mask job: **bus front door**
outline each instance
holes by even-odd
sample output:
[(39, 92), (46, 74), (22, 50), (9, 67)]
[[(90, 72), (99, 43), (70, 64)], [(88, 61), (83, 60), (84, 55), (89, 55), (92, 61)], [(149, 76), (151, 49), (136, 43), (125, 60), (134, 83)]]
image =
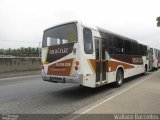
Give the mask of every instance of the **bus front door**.
[(106, 58), (105, 53), (105, 45), (106, 45), (104, 40), (99, 38), (95, 38), (95, 55), (96, 59), (95, 57), (96, 61), (96, 81), (97, 85), (99, 82), (101, 84), (103, 80), (104, 82), (106, 79), (106, 63), (105, 56)]

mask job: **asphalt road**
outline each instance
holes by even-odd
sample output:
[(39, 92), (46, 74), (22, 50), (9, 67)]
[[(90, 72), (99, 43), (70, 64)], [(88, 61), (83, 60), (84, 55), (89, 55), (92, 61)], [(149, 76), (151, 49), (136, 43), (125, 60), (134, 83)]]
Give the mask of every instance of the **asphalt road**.
[(118, 88), (115, 88), (111, 85), (106, 85), (102, 87), (98, 88), (88, 88), (73, 84), (55, 83), (46, 82), (42, 80), (40, 75), (35, 75), (23, 77), (10, 78), (4, 79), (0, 79), (0, 113), (29, 114), (70, 114), (87, 106), (88, 105), (92, 104), (118, 91), (125, 89), (133, 84), (142, 80), (148, 77), (152, 74), (158, 71), (153, 71), (155, 72), (147, 73), (145, 76), (141, 75), (127, 79), (125, 81), (122, 87)]

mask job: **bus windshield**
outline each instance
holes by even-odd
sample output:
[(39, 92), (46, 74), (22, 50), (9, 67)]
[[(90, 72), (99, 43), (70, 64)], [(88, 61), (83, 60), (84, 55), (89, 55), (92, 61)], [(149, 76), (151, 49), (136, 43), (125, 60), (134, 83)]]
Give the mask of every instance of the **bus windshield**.
[(78, 36), (77, 33), (77, 28), (75, 23), (68, 23), (70, 24), (66, 24), (58, 26), (48, 29), (45, 31), (44, 32), (42, 47), (52, 46), (61, 44), (65, 44), (73, 42), (77, 42), (78, 37), (76, 36)]

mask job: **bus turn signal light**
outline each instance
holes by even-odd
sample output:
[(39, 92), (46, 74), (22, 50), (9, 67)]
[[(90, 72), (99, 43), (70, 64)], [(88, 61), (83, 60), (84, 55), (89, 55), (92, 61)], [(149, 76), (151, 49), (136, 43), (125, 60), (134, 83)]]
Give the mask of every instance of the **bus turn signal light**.
[(79, 65), (79, 61), (76, 61), (75, 64), (78, 65)]
[(78, 70), (78, 66), (75, 66), (75, 70)]

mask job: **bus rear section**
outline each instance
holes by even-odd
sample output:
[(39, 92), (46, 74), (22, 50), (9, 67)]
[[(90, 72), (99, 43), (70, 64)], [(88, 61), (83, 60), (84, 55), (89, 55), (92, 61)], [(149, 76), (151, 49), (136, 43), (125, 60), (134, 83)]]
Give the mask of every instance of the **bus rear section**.
[(80, 51), (80, 47), (78, 41), (78, 26), (77, 28), (78, 23), (76, 22), (70, 22), (72, 23), (67, 23), (55, 26), (44, 31), (42, 46), (42, 71), (42, 77), (44, 81), (55, 82), (59, 83), (57, 82), (66, 83), (64, 82), (73, 83), (82, 84), (82, 74), (80, 74)]

